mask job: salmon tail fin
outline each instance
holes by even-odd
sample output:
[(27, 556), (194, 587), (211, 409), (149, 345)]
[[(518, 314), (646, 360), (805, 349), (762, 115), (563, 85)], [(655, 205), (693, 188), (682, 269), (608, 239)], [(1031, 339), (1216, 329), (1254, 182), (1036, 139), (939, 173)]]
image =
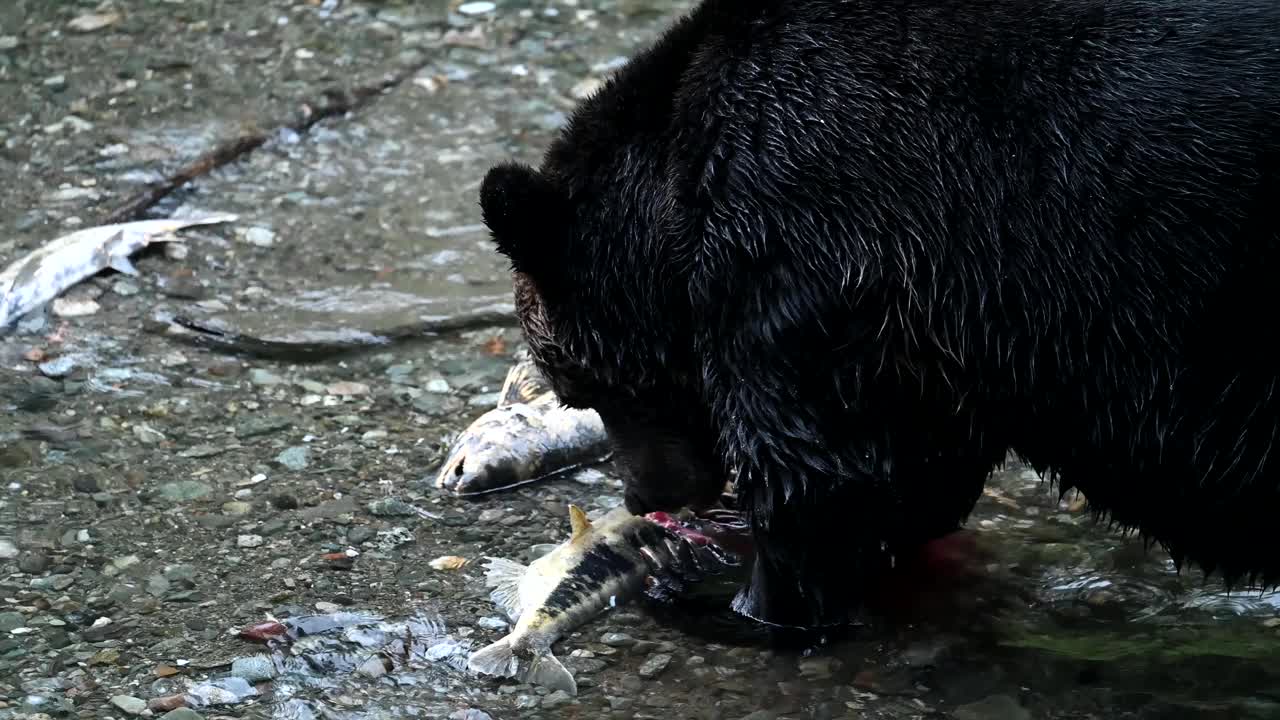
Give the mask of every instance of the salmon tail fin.
[(576, 681), (566, 667), (549, 651), (534, 656), (527, 670), (523, 674), (522, 681), (546, 687), (552, 691), (561, 690), (572, 696), (576, 696), (577, 692)]
[(512, 677), (516, 674), (518, 663), (513, 653), (509, 637), (505, 637), (469, 655), (467, 666), (471, 671), (500, 677)]

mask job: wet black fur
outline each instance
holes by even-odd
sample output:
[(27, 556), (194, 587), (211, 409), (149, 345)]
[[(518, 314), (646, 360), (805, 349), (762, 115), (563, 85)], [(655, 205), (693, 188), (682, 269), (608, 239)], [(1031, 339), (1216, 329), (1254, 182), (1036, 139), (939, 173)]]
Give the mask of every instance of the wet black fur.
[(732, 467), (760, 548), (754, 571), (735, 608), (759, 620), (811, 626), (843, 622), (866, 581), (894, 550), (945, 533), (966, 518), (990, 471), (1010, 450), (1086, 497), (1113, 521), (1160, 542), (1177, 559), (1237, 580), (1280, 581), (1275, 526), (1280, 514), (1280, 467), (1273, 456), (1280, 416), (1277, 394), (1277, 232), (1280, 227), (1280, 5), (1272, 0), (707, 0), (580, 108), (538, 170), (509, 164), (492, 169), (480, 192), (485, 220), (514, 269), (517, 301), (534, 357), (564, 403), (599, 410), (630, 472), (627, 505), (637, 512), (710, 501)]

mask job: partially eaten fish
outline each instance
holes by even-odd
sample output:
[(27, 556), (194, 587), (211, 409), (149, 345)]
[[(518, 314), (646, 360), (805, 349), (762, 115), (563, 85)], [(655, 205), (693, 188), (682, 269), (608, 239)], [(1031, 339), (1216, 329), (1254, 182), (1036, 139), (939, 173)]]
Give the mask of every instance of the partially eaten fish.
[(563, 407), (530, 360), (525, 358), (512, 367), (505, 380), (497, 407), (480, 416), (456, 439), (437, 475), (436, 486), (460, 496), (478, 495), (533, 483), (605, 461), (611, 456), (610, 443), (601, 419), (595, 411)]
[(577, 691), (576, 680), (551, 651), (554, 643), (600, 613), (643, 592), (650, 576), (677, 568), (685, 577), (714, 575), (742, 566), (738, 557), (720, 547), (713, 538), (663, 512), (637, 517), (619, 507), (592, 524), (581, 509), (571, 504), (569, 511), (572, 534), (569, 540), (527, 566), (507, 559), (489, 558), (486, 584), (494, 588), (490, 597), (516, 624), (509, 635), (471, 654), (467, 665), (472, 671), (502, 677), (512, 677), (574, 695)]

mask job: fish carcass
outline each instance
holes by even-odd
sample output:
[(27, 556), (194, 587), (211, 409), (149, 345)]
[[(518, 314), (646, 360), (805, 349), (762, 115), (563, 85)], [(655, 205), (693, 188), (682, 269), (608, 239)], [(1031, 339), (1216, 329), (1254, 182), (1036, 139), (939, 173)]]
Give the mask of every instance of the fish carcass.
[(58, 238), (9, 265), (0, 275), (0, 330), (4, 330), (21, 317), (53, 299), (69, 288), (107, 268), (131, 275), (139, 274), (130, 261), (131, 256), (153, 242), (176, 240), (176, 231), (192, 226), (216, 224), (236, 221), (237, 215), (221, 213), (197, 218), (148, 220), (91, 227), (73, 232)]

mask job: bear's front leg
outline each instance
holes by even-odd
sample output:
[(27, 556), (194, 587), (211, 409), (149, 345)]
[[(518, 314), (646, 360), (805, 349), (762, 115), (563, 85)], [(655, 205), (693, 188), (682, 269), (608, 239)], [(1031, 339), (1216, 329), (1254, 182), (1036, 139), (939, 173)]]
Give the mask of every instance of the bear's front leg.
[(895, 512), (872, 493), (862, 494), (850, 490), (855, 481), (824, 476), (800, 476), (786, 467), (762, 467), (740, 478), (740, 502), (746, 509), (755, 542), (755, 556), (750, 578), (731, 603), (734, 611), (758, 622), (786, 628), (821, 629), (846, 625), (859, 603), (860, 592), (887, 564), (887, 540), (874, 516), (887, 517)]

